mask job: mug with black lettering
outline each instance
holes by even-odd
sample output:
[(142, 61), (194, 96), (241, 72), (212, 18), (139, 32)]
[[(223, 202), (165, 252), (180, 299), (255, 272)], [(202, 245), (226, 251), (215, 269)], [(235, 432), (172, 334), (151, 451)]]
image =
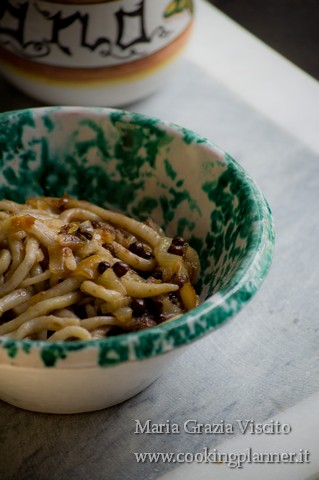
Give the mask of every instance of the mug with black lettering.
[(121, 106), (153, 93), (167, 76), (175, 59), (187, 43), (193, 23), (193, 0), (0, 0), (0, 72), (19, 89), (43, 102), (57, 104), (71, 104), (113, 106)]

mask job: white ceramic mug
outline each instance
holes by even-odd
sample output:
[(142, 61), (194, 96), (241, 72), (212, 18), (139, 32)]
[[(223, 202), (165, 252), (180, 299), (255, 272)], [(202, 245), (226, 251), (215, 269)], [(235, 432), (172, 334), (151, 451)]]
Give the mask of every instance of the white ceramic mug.
[(119, 106), (127, 104), (150, 94), (158, 88), (168, 73), (170, 67), (187, 42), (193, 22), (193, 0), (24, 0), (1, 0), (0, 9), (0, 70), (4, 76), (16, 86), (28, 94), (46, 103)]

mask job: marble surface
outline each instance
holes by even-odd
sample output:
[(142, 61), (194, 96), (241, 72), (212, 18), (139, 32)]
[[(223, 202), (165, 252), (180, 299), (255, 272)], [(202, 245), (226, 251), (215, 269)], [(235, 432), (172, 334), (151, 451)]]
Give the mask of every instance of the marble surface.
[(312, 0), (270, 0), (256, 0), (252, 1), (242, 0), (207, 0), (245, 28), (264, 41), (315, 78), (319, 81), (319, 66), (316, 53), (319, 49), (319, 33), (317, 28), (319, 20), (319, 3)]
[[(166, 474), (165, 478), (196, 478), (196, 472), (172, 464), (154, 463), (137, 464), (133, 452), (201, 452), (205, 446), (215, 448), (227, 440), (226, 436), (206, 434), (191, 435), (182, 431), (178, 434), (135, 434), (136, 419), (143, 423), (148, 419), (155, 423), (170, 421), (181, 425), (190, 418), (203, 423), (234, 423), (238, 419), (254, 419), (257, 423), (276, 417), (305, 402), (319, 391), (319, 331), (317, 307), (319, 276), (319, 221), (319, 153), (311, 142), (307, 142), (272, 119), (220, 79), (209, 74), (205, 65), (201, 68), (189, 55), (182, 60), (174, 75), (161, 91), (142, 102), (131, 106), (132, 110), (153, 115), (188, 127), (209, 138), (236, 158), (259, 184), (270, 203), (275, 219), (277, 240), (273, 264), (264, 285), (248, 306), (235, 318), (212, 334), (189, 347), (170, 369), (141, 394), (122, 404), (106, 410), (87, 414), (64, 416), (40, 414), (24, 411), (0, 402), (0, 479), (5, 480), (110, 479), (114, 480), (157, 479)], [(316, 478), (315, 461), (319, 452), (318, 446), (309, 440), (317, 434), (311, 429), (318, 417), (318, 401), (303, 408), (301, 415), (305, 416), (310, 427), (301, 438), (299, 448), (312, 448), (312, 467), (304, 465), (296, 479)], [(0, 79), (0, 111), (38, 105)], [(213, 478), (210, 473), (203, 473), (200, 478)], [(281, 474), (272, 478), (282, 479), (287, 478)], [(293, 424), (295, 416), (285, 420)], [(287, 451), (282, 444), (279, 450)]]
[[(246, 103), (256, 109), (278, 126), (298, 138), (308, 146), (319, 153), (319, 137), (318, 133), (319, 115), (319, 95), (318, 82), (237, 24), (221, 12), (214, 8), (203, 0), (197, 0), (197, 23), (187, 57), (225, 87), (233, 92)], [(309, 52), (309, 56), (315, 55), (315, 52)]]

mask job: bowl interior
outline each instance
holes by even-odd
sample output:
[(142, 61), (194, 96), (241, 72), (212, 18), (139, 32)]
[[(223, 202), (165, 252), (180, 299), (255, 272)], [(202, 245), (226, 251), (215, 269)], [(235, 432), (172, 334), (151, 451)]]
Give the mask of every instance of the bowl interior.
[[(141, 220), (151, 217), (163, 227), (169, 236), (182, 235), (198, 251), (201, 263), (201, 276), (197, 286), (202, 301), (208, 298), (225, 298), (245, 282), (245, 289), (241, 290), (241, 303), (245, 302), (257, 288), (269, 267), (273, 240), (272, 224), (269, 209), (258, 188), (236, 162), (202, 137), (180, 127), (166, 124), (158, 120), (127, 112), (95, 108), (50, 107), (5, 113), (0, 116), (0, 197), (20, 202), (31, 196), (61, 196), (66, 194), (121, 211)], [(229, 315), (218, 315), (209, 325), (214, 326), (226, 319)]]

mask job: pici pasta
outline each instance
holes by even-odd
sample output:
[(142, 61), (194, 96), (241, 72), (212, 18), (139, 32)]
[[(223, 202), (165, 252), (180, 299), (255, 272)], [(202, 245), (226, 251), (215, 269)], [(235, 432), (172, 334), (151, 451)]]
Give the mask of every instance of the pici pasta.
[(0, 335), (15, 339), (58, 341), (96, 339), (151, 327), (173, 319), (198, 305), (198, 299), (194, 287), (200, 268), (198, 256), (194, 249), (181, 237), (170, 238), (151, 220), (140, 222), (125, 215), (102, 208), (91, 203), (65, 196), (61, 198), (43, 197), (31, 198), (23, 205), (7, 200), (0, 201)]

